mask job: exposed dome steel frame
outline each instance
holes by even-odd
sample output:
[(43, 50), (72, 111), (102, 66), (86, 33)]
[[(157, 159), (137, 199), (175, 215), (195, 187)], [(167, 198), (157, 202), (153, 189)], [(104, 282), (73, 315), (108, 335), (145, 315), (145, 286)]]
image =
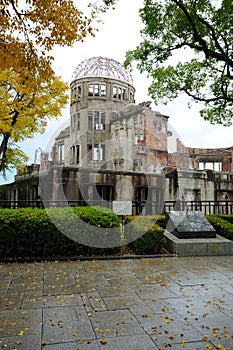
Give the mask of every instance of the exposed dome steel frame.
[(77, 67), (74, 72), (72, 77), (72, 81), (80, 78), (87, 77), (105, 77), (112, 78), (129, 83), (131, 85), (133, 85), (133, 80), (131, 74), (127, 69), (123, 67), (123, 65), (116, 61), (105, 57), (92, 57), (94, 58), (87, 59), (81, 62)]

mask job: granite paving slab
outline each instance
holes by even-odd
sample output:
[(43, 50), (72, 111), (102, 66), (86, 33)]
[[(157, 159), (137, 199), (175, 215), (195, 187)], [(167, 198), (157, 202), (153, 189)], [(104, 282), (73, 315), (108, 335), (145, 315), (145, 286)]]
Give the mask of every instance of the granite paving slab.
[(27, 309), (32, 309), (58, 306), (77, 305), (81, 306), (83, 303), (81, 296), (78, 294), (71, 294), (65, 295), (67, 294), (53, 295), (45, 295), (28, 293), (24, 293), (22, 296), (22, 308)]
[(144, 333), (143, 329), (139, 324), (134, 316), (130, 312), (129, 310), (108, 310), (110, 311), (97, 312), (92, 315), (91, 319), (97, 338), (110, 338), (118, 336), (133, 335), (142, 334)]
[[(150, 312), (150, 310), (146, 304), (136, 295), (124, 295), (126, 296), (117, 297), (113, 297), (103, 298), (103, 300), (106, 306), (109, 310), (117, 310), (129, 309), (132, 313), (132, 309), (134, 310), (134, 314), (138, 312), (142, 312), (145, 313)], [(138, 308), (141, 311), (137, 311)], [(145, 309), (144, 310), (144, 311), (141, 310)]]
[(0, 312), (0, 339), (6, 337), (18, 336), (22, 337), (28, 335), (37, 335), (41, 333), (42, 321), (42, 313), (40, 309), (25, 310), (21, 310), (8, 310)]
[(83, 274), (75, 277), (77, 285), (81, 287), (81, 286), (85, 286), (90, 289), (90, 288), (97, 287), (106, 286), (110, 286), (110, 284), (108, 280), (103, 273), (95, 272), (88, 273), (90, 272)]
[(101, 348), (98, 341), (96, 340), (86, 340), (84, 341), (63, 343), (57, 344), (52, 344), (46, 345), (42, 348), (45, 350), (87, 350), (101, 350)]
[(35, 291), (42, 293), (43, 287), (43, 281), (42, 279), (37, 281), (35, 281), (32, 279), (29, 280), (25, 279), (24, 281), (19, 283), (15, 283), (12, 281), (7, 291), (9, 293), (17, 293), (30, 291), (37, 292)]
[(128, 286), (106, 286), (102, 287), (98, 287), (97, 290), (102, 297), (110, 297), (114, 296), (118, 297), (128, 295), (133, 295), (134, 293), (130, 287)]
[(118, 273), (118, 276), (111, 277), (107, 279), (110, 284), (110, 285), (115, 286), (123, 286), (134, 284), (138, 284), (138, 285), (142, 284), (142, 281), (135, 276), (131, 273), (127, 273), (123, 275), (119, 275)]
[[(119, 337), (111, 338), (106, 339), (106, 344), (102, 346), (102, 348), (108, 350), (121, 350), (125, 349), (130, 350), (154, 350), (158, 349), (158, 348), (155, 343), (149, 335), (145, 334), (142, 334), (138, 335), (123, 336)], [(99, 343), (102, 345), (101, 342)]]
[(30, 335), (16, 336), (1, 338), (0, 341), (0, 347), (1, 349), (16, 350), (28, 350), (41, 349), (41, 334), (39, 333), (35, 335)]
[(133, 292), (137, 295), (143, 300), (150, 299), (150, 300), (154, 299), (161, 298), (175, 297), (176, 295), (175, 293), (167, 288), (167, 284), (162, 284), (164, 283), (160, 284), (145, 284), (142, 286), (140, 285), (134, 286), (131, 288)]
[(180, 258), (164, 256), (160, 258), (137, 259), (74, 261), (0, 264), (1, 285), (0, 292), (0, 348), (8, 350), (119, 350), (165, 350), (170, 349), (204, 350), (233, 349), (233, 257), (229, 256)]
[(94, 332), (92, 328), (91, 324), (84, 307), (82, 306), (66, 306), (62, 307), (47, 308), (43, 309), (43, 326), (42, 333), (43, 341), (47, 344), (59, 343), (63, 343), (70, 342), (74, 340), (81, 341), (95, 338)]
[(12, 310), (19, 309), (20, 306), (22, 302), (23, 294), (21, 293), (12, 293), (10, 294), (0, 294), (0, 310)]
[(200, 332), (194, 327), (186, 320), (176, 312), (169, 313), (163, 312), (165, 313), (157, 314), (140, 316), (136, 316), (137, 320), (142, 326), (146, 333), (150, 334), (152, 338), (159, 348), (164, 347), (172, 347), (173, 344), (177, 343), (181, 344), (182, 342), (195, 341), (201, 341), (202, 337), (202, 333)]
[(82, 294), (82, 299), (85, 306), (85, 308), (88, 312), (108, 310), (107, 309), (106, 305), (103, 299), (98, 292), (92, 292), (90, 293), (86, 293)]

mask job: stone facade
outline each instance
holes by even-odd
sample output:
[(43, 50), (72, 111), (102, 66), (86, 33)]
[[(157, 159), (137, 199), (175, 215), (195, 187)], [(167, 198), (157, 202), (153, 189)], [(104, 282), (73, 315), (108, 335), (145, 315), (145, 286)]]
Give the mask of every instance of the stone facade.
[(71, 93), (70, 104), (70, 125), (57, 136), (52, 151), (52, 159), (48, 160), (47, 152), (41, 152), (41, 165), (25, 166), (25, 171), (18, 172), (14, 183), (3, 186), (3, 190), (0, 194), (0, 199), (7, 200), (35, 200), (40, 197), (45, 201), (51, 202), (82, 201), (88, 204), (100, 202), (108, 207), (113, 200), (127, 200), (138, 201), (143, 204), (137, 211), (152, 213), (157, 211), (156, 203), (165, 200), (174, 200), (181, 198), (187, 201), (198, 200), (222, 200), (226, 197), (233, 200), (232, 147), (224, 149), (211, 149), (189, 148), (185, 147), (180, 140), (176, 139), (176, 152), (168, 153), (168, 139), (171, 135), (168, 125), (169, 117), (152, 110), (148, 101), (136, 105), (134, 98), (135, 90), (130, 73), (119, 63), (110, 59), (97, 57), (79, 63), (74, 73), (70, 88)]

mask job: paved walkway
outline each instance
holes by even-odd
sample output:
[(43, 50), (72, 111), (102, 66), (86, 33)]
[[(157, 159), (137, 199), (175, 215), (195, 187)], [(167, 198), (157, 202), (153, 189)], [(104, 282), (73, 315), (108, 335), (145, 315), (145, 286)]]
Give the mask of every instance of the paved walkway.
[(0, 348), (12, 350), (74, 350), (78, 349), (83, 350), (119, 350), (186, 349), (190, 350), (205, 349), (233, 349), (233, 257), (210, 257), (190, 258), (162, 257), (164, 258), (145, 259), (63, 262), (51, 262), (16, 264), (0, 264), (1, 280), (0, 291), (1, 295), (0, 314)]

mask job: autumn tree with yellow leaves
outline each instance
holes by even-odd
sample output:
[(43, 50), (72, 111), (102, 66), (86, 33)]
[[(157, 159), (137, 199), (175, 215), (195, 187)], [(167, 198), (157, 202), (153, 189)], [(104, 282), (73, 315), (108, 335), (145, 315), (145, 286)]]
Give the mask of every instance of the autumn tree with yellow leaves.
[(82, 12), (78, 10), (72, 0), (0, 0), (0, 44), (1, 48), (0, 63), (0, 173), (5, 175), (7, 170), (26, 160), (26, 156), (16, 144), (22, 140), (32, 137), (35, 132), (43, 133), (47, 120), (59, 116), (68, 99), (68, 86), (55, 73), (52, 68), (52, 60), (51, 51), (55, 45), (64, 46), (72, 46), (74, 42), (83, 40), (89, 34), (94, 36), (91, 21)]

